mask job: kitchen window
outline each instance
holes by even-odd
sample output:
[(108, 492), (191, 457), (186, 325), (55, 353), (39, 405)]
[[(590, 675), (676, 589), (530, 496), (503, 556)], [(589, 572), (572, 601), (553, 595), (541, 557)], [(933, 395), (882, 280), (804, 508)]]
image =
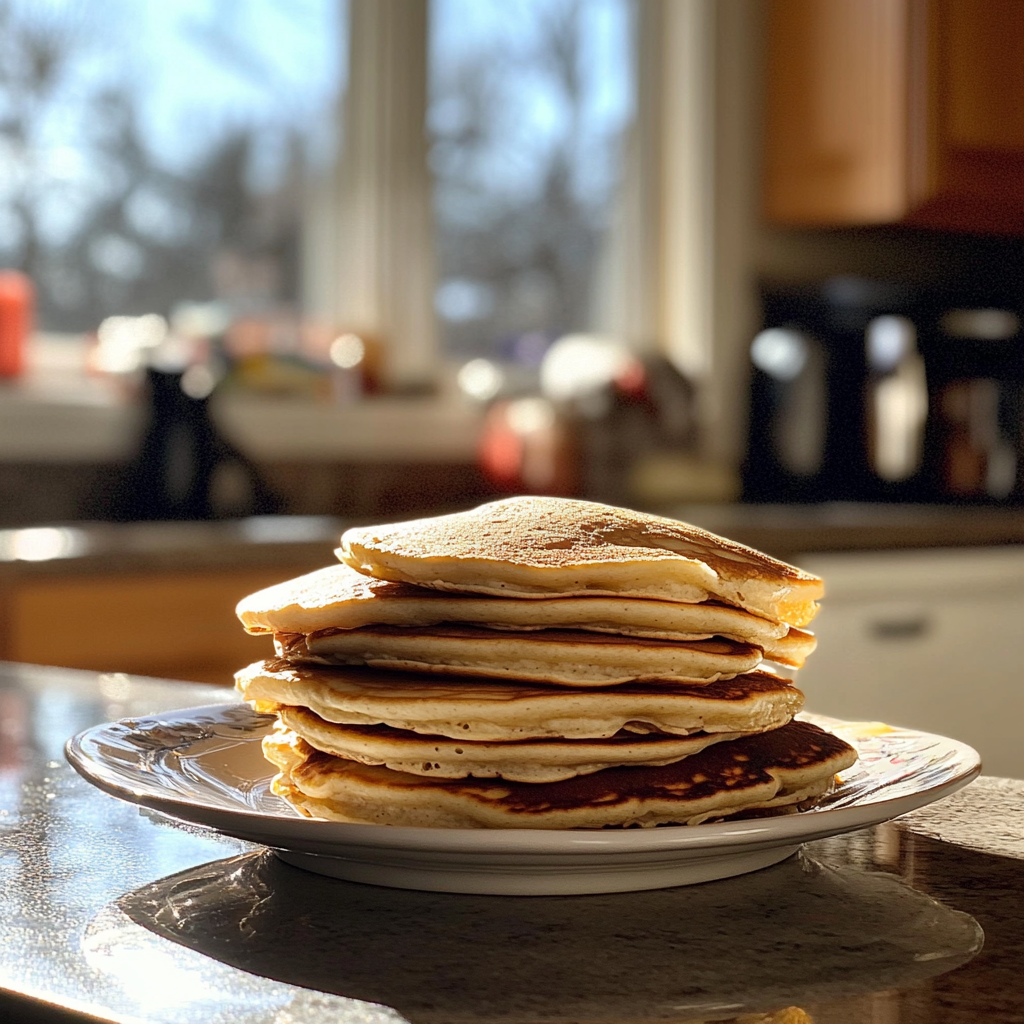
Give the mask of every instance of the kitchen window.
[(594, 328), (602, 262), (622, 180), (624, 138), (635, 107), (634, 12), (632, 0), (434, 0), (431, 9), (429, 101), (427, 119), (433, 180), (438, 283), (435, 299), (445, 355), (458, 360), (482, 355), (531, 360), (559, 333)]
[(334, 159), (333, 108), (345, 82), (344, 7), (335, 0), (253, 0), (239, 5), (203, 0), (163, 0), (159, 3), (101, 0), (41, 4), (26, 0), (0, 0), (0, 264), (25, 269), (36, 283), (39, 325), (48, 331), (83, 332), (114, 314), (170, 313), (181, 300), (221, 300), (237, 315), (295, 305), (300, 295), (302, 183), (312, 168)]
[(40, 323), (47, 329), (82, 331), (112, 313), (169, 312), (178, 300), (221, 299), (234, 315), (298, 308), (334, 332), (354, 331), (381, 342), (384, 384), (402, 393), (434, 386), (442, 363), (484, 353), (532, 359), (558, 333), (585, 328), (614, 334), (640, 349), (661, 349), (697, 381), (713, 373), (714, 143), (712, 120), (716, 7), (706, 0), (348, 0), (257, 0), (231, 7), (205, 0), (34, 5), (25, 0), (1, 0), (0, 141), (0, 262), (28, 268), (40, 288)]

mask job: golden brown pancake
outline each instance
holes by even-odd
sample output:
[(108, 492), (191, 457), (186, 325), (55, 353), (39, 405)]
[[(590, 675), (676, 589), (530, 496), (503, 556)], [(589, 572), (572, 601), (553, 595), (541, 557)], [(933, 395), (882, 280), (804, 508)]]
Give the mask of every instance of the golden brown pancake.
[(695, 604), (713, 597), (768, 619), (799, 627), (810, 623), (824, 590), (820, 579), (755, 550), (717, 536), (692, 525), (651, 515), (580, 500), (539, 497), (519, 497), (491, 503), (467, 512), (391, 525), (349, 529), (342, 537), (339, 559), (366, 575), (438, 589), (529, 598), (598, 595), (650, 598)]
[(381, 669), (492, 677), (579, 687), (602, 687), (637, 681), (652, 681), (697, 684), (728, 678), (753, 670), (762, 660), (761, 648), (722, 639), (682, 642), (654, 640), (583, 631), (549, 630), (516, 633), (471, 626), (433, 626), (416, 630), (389, 626), (377, 626), (348, 630), (322, 630), (309, 635), (275, 634), (277, 652), (288, 660), (371, 666)]
[(245, 597), (235, 611), (249, 633), (283, 632), (308, 634), (328, 628), (347, 629), (384, 625), (419, 628), (444, 624), (468, 624), (502, 630), (579, 629), (661, 640), (694, 641), (717, 636), (762, 647), (767, 659), (798, 668), (816, 644), (813, 635), (751, 614), (738, 608), (712, 601), (689, 605), (657, 600), (599, 596), (527, 599), (451, 593), (367, 576), (341, 563), (289, 580)]
[(759, 811), (806, 805), (831, 790), (835, 774), (856, 762), (856, 751), (842, 740), (808, 723), (794, 721), (780, 729), (712, 746), (692, 756), (664, 767), (616, 767), (552, 783), (529, 784), (501, 779), (457, 780), (432, 778), (359, 763), (316, 751), (299, 739), (267, 738), (264, 752), (282, 770), (272, 787), (305, 814), (332, 820), (405, 826), (463, 828), (541, 828), (554, 829), (667, 824), (694, 824), (747, 811)]
[(561, 688), (475, 678), (387, 672), (369, 669), (295, 665), (281, 658), (254, 663), (236, 674), (236, 684), (243, 697), (261, 711), (275, 712), (280, 705), (309, 708), (325, 721), (355, 725), (386, 725), (417, 733), (477, 741), (509, 741), (544, 738), (594, 739), (611, 737), (622, 730), (686, 735), (698, 732), (751, 732), (783, 726), (802, 708), (803, 694), (785, 680), (760, 672), (702, 686), (635, 684), (591, 690)]
[(714, 743), (737, 739), (742, 733), (697, 733), (683, 737), (657, 733), (639, 734), (623, 731), (607, 739), (569, 740), (552, 738), (509, 742), (480, 742), (419, 734), (386, 726), (354, 726), (329, 723), (306, 708), (280, 706), (277, 711), (279, 722), (274, 744), (291, 733), (316, 750), (369, 765), (383, 765), (396, 771), (442, 778), (500, 778), (529, 783), (553, 782), (623, 764), (665, 765), (697, 753)]
[(816, 649), (817, 640), (814, 634), (796, 627), (790, 627), (786, 635), (777, 640), (769, 642), (762, 647), (765, 659), (796, 669), (802, 668), (807, 658)]

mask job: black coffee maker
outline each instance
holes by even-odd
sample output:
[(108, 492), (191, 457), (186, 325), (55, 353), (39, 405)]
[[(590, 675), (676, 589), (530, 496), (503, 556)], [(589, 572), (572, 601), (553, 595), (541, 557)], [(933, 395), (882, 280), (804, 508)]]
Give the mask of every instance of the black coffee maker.
[(1024, 317), (1006, 296), (907, 285), (846, 277), (807, 287), (763, 287), (764, 326), (751, 343), (750, 429), (743, 471), (743, 499), (756, 502), (864, 501), (1018, 503), (1024, 499)]

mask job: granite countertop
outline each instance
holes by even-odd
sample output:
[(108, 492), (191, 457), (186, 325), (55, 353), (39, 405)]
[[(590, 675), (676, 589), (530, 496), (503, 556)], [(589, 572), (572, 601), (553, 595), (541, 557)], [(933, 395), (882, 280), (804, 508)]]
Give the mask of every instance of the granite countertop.
[(329, 516), (259, 516), (236, 520), (192, 522), (80, 523), (0, 530), (0, 581), (4, 573), (22, 576), (55, 576), (200, 570), (283, 566), (291, 570), (298, 563), (307, 563), (310, 569), (333, 562), (344, 522)]
[(678, 889), (584, 897), (486, 897), (394, 890), (322, 878), (285, 865), (264, 849), (185, 826), (104, 795), (73, 773), (61, 753), (67, 736), (101, 721), (224, 700), (217, 688), (8, 664), (0, 672), (0, 1019), (65, 1021), (83, 1013), (105, 1021), (259, 1024), (469, 1024), (473, 1022), (616, 1022), (740, 1020), (746, 1024), (1020, 1022), (1019, 980), (1024, 966), (1024, 783), (985, 777), (951, 798), (886, 825), (811, 844), (785, 863), (738, 878)]

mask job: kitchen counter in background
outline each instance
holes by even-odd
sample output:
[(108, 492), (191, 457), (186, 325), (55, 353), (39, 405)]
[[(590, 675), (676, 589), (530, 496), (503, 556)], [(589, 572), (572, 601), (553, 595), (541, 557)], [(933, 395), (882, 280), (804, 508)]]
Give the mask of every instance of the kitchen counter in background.
[[(25, 531), (14, 529), (0, 530), (0, 565), (19, 565), (23, 571), (62, 575), (95, 571), (98, 567), (133, 569), (174, 565), (194, 568), (246, 564), (269, 564), (331, 552), (345, 526), (370, 522), (364, 518), (321, 516), (264, 516), (238, 520), (120, 524), (101, 522), (47, 523), (47, 529), (60, 529), (60, 539), (18, 541)], [(818, 552), (954, 548), (1024, 544), (1024, 508), (828, 503), (817, 505), (706, 504), (677, 506), (655, 511), (699, 526), (783, 559)], [(21, 559), (17, 544), (43, 543), (38, 552)], [(396, 514), (379, 521), (398, 520)]]
[[(236, 669), (270, 652), (268, 639), (246, 636), (232, 614), (235, 603), (249, 592), (336, 561), (333, 552), (346, 521), (329, 517), (282, 517), (219, 522), (128, 524), (90, 523), (0, 531), (0, 658), (105, 671), (121, 671), (227, 684)], [(936, 559), (949, 548), (990, 550), (989, 559), (1001, 560), (995, 545), (1024, 545), (1024, 512), (1017, 510), (852, 505), (796, 506), (704, 505), (672, 509), (671, 513), (784, 558), (800, 562), (812, 554), (916, 548), (934, 550)], [(882, 565), (859, 597), (870, 602), (874, 585), (879, 597), (891, 586)]]
[(341, 530), (340, 521), (314, 517), (259, 517), (239, 521), (190, 523), (88, 524), (0, 531), (0, 658), (99, 670), (168, 676), (187, 680), (232, 684), (234, 671), (273, 652), (269, 637), (248, 637), (232, 613), (236, 602), (248, 593), (331, 563)]
[[(853, 719), (882, 719), (894, 724), (958, 736), (980, 750), (988, 771), (1024, 780), (1024, 753), (1017, 724), (1024, 716), (1024, 698), (1017, 638), (1024, 615), (1024, 515), (1020, 510), (880, 506), (704, 506), (673, 508), (675, 514), (821, 573), (828, 593), (813, 627), (820, 645), (798, 678), (812, 711)], [(0, 531), (0, 658), (111, 672), (125, 672), (231, 685), (234, 671), (273, 652), (269, 638), (246, 636), (232, 612), (237, 601), (252, 591), (331, 563), (345, 521), (328, 517), (267, 517), (214, 523), (93, 524)]]
[(24, 1022), (91, 1020), (177, 1024), (229, 1020), (238, 1024), (449, 1024), (531, 1020), (629, 1022), (729, 1020), (791, 1008), (770, 1019), (778, 1024), (954, 1024), (981, 1020), (995, 1024), (1021, 1021), (1019, 978), (1024, 966), (1024, 784), (985, 777), (951, 798), (886, 825), (809, 845), (794, 858), (761, 872), (695, 887), (584, 897), (486, 897), (394, 890), (323, 878), (282, 864), (266, 850), (173, 821), (106, 796), (78, 777), (62, 758), (68, 736), (101, 721), (224, 700), (220, 689), (31, 667), (2, 666), (0, 672), (0, 986), (0, 1019)]
[(662, 513), (696, 524), (782, 559), (795, 559), (812, 552), (826, 552), (968, 547), (1024, 543), (1024, 508), (1008, 508), (942, 505), (877, 504), (838, 502), (806, 505), (736, 504), (677, 506)]

